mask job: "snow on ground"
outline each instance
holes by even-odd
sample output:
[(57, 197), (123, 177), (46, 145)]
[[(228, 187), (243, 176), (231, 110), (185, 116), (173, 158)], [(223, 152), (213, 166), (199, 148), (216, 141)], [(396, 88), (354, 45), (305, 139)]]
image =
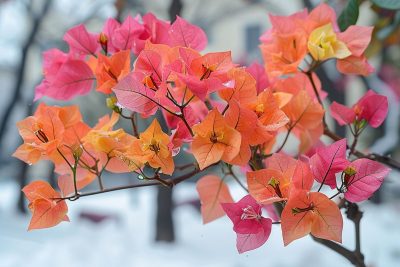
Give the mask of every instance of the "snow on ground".
[[(64, 223), (54, 228), (29, 232), (26, 231), (30, 216), (17, 215), (14, 210), (17, 187), (10, 183), (2, 183), (0, 187), (0, 267), (50, 266), (65, 267), (108, 267), (112, 266), (137, 267), (179, 267), (183, 266), (198, 267), (239, 267), (252, 266), (275, 267), (294, 267), (298, 266), (317, 267), (331, 267), (352, 266), (348, 262), (328, 249), (314, 242), (308, 237), (294, 242), (284, 249), (282, 242), (280, 227), (275, 225), (269, 241), (258, 250), (238, 255), (235, 246), (235, 235), (231, 228), (232, 224), (226, 217), (207, 225), (202, 225), (198, 212), (191, 206), (179, 206), (175, 211), (177, 241), (174, 245), (153, 243), (155, 207), (155, 188), (145, 188), (136, 190), (115, 192), (81, 199), (75, 202), (69, 202), (71, 223)], [(365, 211), (362, 227), (362, 250), (366, 254), (368, 265), (376, 267), (400, 266), (400, 204), (392, 203), (379, 206), (368, 204), (361, 206)], [(103, 214), (112, 214), (120, 218), (96, 224), (81, 220), (78, 216), (81, 211), (93, 211)], [(176, 187), (175, 195), (176, 200), (191, 199), (195, 196), (194, 184), (186, 183)], [(353, 233), (352, 223), (345, 221), (343, 238), (345, 246), (352, 247)], [(241, 193), (239, 188), (234, 188), (235, 193)]]

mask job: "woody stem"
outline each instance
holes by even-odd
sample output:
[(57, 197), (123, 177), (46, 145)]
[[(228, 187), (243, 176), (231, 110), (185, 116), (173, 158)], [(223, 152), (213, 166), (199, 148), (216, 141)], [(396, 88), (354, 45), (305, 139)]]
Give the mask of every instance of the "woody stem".
[[(318, 101), (322, 108), (324, 108), (322, 100), (318, 91), (316, 85), (312, 76), (313, 72), (311, 71), (307, 71), (309, 72), (305, 72), (311, 84), (316, 97)], [(328, 127), (326, 121), (325, 114), (324, 112), (323, 119), (323, 124), (324, 128), (326, 128)]]
[(354, 135), (354, 139), (351, 146), (349, 154), (349, 158), (352, 154), (354, 154), (355, 149), (358, 141), (359, 134), (356, 132)]
[(72, 171), (73, 177), (74, 191), (75, 197), (78, 197), (77, 180), (77, 168), (79, 160), (79, 158), (75, 158), (74, 167), (73, 165)]
[(312, 236), (313, 240), (329, 248), (337, 253), (341, 255), (348, 260), (355, 266), (360, 267), (366, 267), (364, 261), (357, 256), (355, 251), (352, 251), (346, 248), (339, 244), (329, 240), (323, 239), (318, 238), (314, 236)]
[(130, 120), (131, 122), (134, 135), (137, 138), (139, 138), (139, 135), (136, 123), (136, 113), (132, 113), (131, 117), (130, 115)]
[(153, 177), (152, 177), (146, 180), (154, 180), (145, 183), (135, 184), (115, 187), (109, 188), (103, 190), (93, 191), (94, 192), (80, 193), (80, 194), (76, 196), (57, 198), (53, 198), (56, 200), (68, 200), (72, 201), (77, 200), (77, 196), (80, 197), (78, 198), (83, 197), (95, 195), (110, 192), (133, 188), (153, 186), (166, 185), (164, 186), (172, 187), (182, 182), (191, 178), (196, 174), (200, 173), (211, 167), (216, 165), (220, 163), (221, 162), (218, 162), (211, 165), (210, 165), (202, 170), (197, 169), (197, 168), (187, 173), (173, 179), (167, 179), (162, 182), (157, 179)]

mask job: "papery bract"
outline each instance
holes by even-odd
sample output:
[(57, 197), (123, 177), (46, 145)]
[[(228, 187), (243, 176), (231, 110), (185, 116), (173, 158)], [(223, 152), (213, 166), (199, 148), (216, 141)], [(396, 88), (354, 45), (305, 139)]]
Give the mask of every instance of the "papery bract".
[(117, 83), (129, 73), (130, 69), (130, 52), (127, 50), (116, 53), (110, 57), (107, 57), (100, 54), (97, 61), (97, 65), (95, 71), (97, 83), (97, 87), (96, 90), (101, 92), (105, 94), (112, 94), (112, 89)]
[(319, 192), (308, 192), (304, 190), (301, 190), (292, 195), (283, 210), (281, 218), (282, 233), (285, 247), (293, 241), (311, 233), (313, 236), (338, 242), (342, 241), (343, 218), (337, 205), (325, 195)]
[(161, 126), (155, 118), (150, 126), (146, 130), (140, 134), (139, 139), (140, 143), (136, 141), (136, 145), (139, 145), (142, 152), (142, 161), (149, 163), (151, 167), (156, 168), (161, 168), (162, 172), (169, 175), (173, 173), (175, 167), (174, 162), (172, 156), (172, 151), (170, 151), (170, 140), (168, 135), (162, 131)]
[(63, 221), (69, 221), (67, 216), (68, 208), (64, 200), (56, 199), (61, 197), (59, 193), (54, 190), (47, 182), (41, 181), (34, 181), (23, 188), (22, 190), (29, 201), (29, 208), (33, 214), (28, 229), (29, 230), (47, 228), (52, 227), (58, 224)]
[(323, 133), (323, 125), (322, 120), (324, 115), (324, 111), (322, 107), (316, 100), (311, 98), (305, 90), (301, 90), (293, 97), (289, 103), (282, 108), (282, 109), (290, 120), (288, 124), (288, 128), (293, 130), (293, 132), (300, 138), (299, 151), (302, 152), (307, 151), (319, 138)]
[(263, 41), (262, 45), (260, 47), (265, 62), (265, 66), (267, 73), (274, 77), (279, 76), (283, 74), (287, 74), (296, 73), (300, 64), (304, 58), (307, 52), (307, 38), (305, 37), (303, 32), (294, 32), (290, 34), (281, 34), (273, 32), (270, 32), (268, 39)]
[(374, 69), (368, 62), (364, 54), (365, 51), (369, 44), (371, 40), (372, 33), (373, 27), (367, 27), (354, 25), (350, 25), (345, 32), (339, 33), (339, 37), (346, 45), (351, 52), (351, 56), (341, 59), (337, 61), (337, 68), (339, 72), (346, 74), (353, 74), (367, 76), (372, 73)]
[(345, 32), (341, 33), (338, 34), (340, 40), (344, 42), (349, 50), (351, 51), (352, 56), (358, 56), (356, 57), (362, 56), (364, 52), (368, 46), (371, 40), (372, 30), (373, 32), (373, 27), (368, 27), (362, 26), (352, 25), (347, 28)]
[(267, 158), (266, 163), (266, 168), (268, 169), (277, 170), (284, 174), (284, 176), (288, 177), (292, 177), (296, 168), (297, 161), (292, 157), (281, 152), (279, 153), (275, 153), (271, 156)]
[(294, 169), (292, 180), (293, 188), (296, 190), (300, 189), (301, 190), (307, 190), (307, 191), (311, 190), (314, 181), (313, 174), (311, 170), (308, 162), (303, 162), (299, 159), (296, 163), (295, 171)]
[(310, 78), (306, 74), (302, 73), (296, 73), (296, 74), (286, 77), (278, 79), (270, 86), (276, 92), (283, 92), (288, 93), (292, 95), (297, 95), (301, 91), (305, 90), (312, 99), (318, 100), (314, 91), (314, 85), (319, 95), (322, 100), (327, 96), (326, 92), (322, 90), (321, 82), (317, 75), (314, 72), (311, 76), (313, 83), (311, 83)]
[(149, 116), (154, 114), (158, 110), (157, 100), (154, 99), (155, 93), (144, 85), (143, 84), (135, 73), (131, 73), (124, 78), (115, 86), (113, 90), (115, 93), (119, 103), (123, 106), (132, 111), (137, 112), (145, 116)]
[(333, 58), (343, 59), (351, 55), (351, 53), (344, 42), (338, 39), (336, 34), (331, 23), (329, 23), (313, 30), (310, 34), (308, 42), (308, 49), (314, 59), (318, 61), (321, 61)]
[(30, 116), (17, 123), (21, 137), (23, 138), (24, 142), (12, 155), (29, 164), (33, 164), (42, 159), (51, 159), (58, 154), (57, 149), (64, 141), (64, 136), (65, 132), (68, 128), (72, 127), (81, 122), (82, 118), (77, 106), (58, 107), (54, 106), (48, 106), (42, 102), (38, 107), (33, 116)]
[(190, 91), (200, 99), (204, 101), (208, 93), (210, 93), (226, 87), (222, 84), (228, 81), (228, 72), (234, 65), (231, 58), (231, 52), (229, 51), (227, 52), (219, 52), (209, 53), (199, 57), (191, 58), (190, 65), (188, 71), (188, 75), (184, 75), (180, 73), (177, 73), (178, 77), (185, 83)]
[(241, 104), (249, 104), (256, 101), (257, 97), (256, 82), (252, 75), (247, 72), (243, 69), (237, 68), (233, 68), (228, 72), (228, 76), (233, 82), (233, 88), (229, 88), (218, 91), (221, 98), (228, 102), (234, 100)]
[(99, 51), (100, 47), (98, 40), (98, 36), (95, 34), (89, 33), (84, 25), (80, 24), (68, 30), (64, 36), (64, 40), (69, 44), (70, 50), (73, 54), (74, 53), (85, 55), (95, 55)]
[(221, 204), (223, 209), (234, 224), (233, 230), (237, 233), (237, 248), (240, 253), (255, 249), (263, 245), (268, 239), (271, 231), (272, 221), (271, 219), (262, 217), (261, 212), (261, 206), (260, 206), (249, 194), (236, 203), (225, 203)]
[(386, 118), (388, 111), (388, 101), (386, 96), (380, 95), (371, 90), (369, 90), (359, 101), (350, 108), (347, 107), (336, 102), (333, 102), (330, 108), (332, 117), (341, 125), (345, 125), (350, 124), (356, 121), (366, 120), (371, 127), (376, 128), (380, 126)]
[[(269, 89), (260, 93), (257, 97), (256, 101), (254, 101), (248, 105), (257, 115), (259, 122), (264, 125), (266, 130), (273, 132), (278, 130), (284, 126), (289, 122), (289, 119), (284, 112), (280, 109), (279, 104), (276, 97)], [(288, 97), (291, 99), (291, 96)], [(279, 95), (276, 96), (279, 97)]]
[(119, 29), (121, 25), (120, 24), (116, 19), (112, 18), (108, 18), (104, 24), (101, 35), (102, 34), (105, 35), (107, 46), (107, 52), (114, 53), (118, 51), (119, 49), (115, 47), (113, 40), (115, 35), (115, 32)]
[(310, 32), (319, 27), (330, 23), (335, 31), (336, 31), (340, 30), (336, 22), (337, 21), (337, 17), (334, 9), (327, 4), (326, 3), (322, 3), (317, 6), (311, 11), (306, 19), (305, 25), (307, 32)]
[(282, 108), (282, 109), (290, 120), (289, 127), (299, 127), (302, 129), (311, 129), (316, 127), (322, 123), (322, 119), (324, 112), (320, 104), (316, 102), (308, 95), (306, 91), (302, 90), (296, 94), (288, 104)]
[(47, 77), (45, 72), (45, 78), (40, 85), (35, 88), (35, 99), (36, 100), (44, 96), (59, 100), (68, 100), (77, 95), (83, 95), (88, 93), (91, 89), (95, 79), (92, 71), (88, 65), (82, 60), (78, 59), (68, 58), (66, 61), (59, 65), (54, 69), (51, 70), (51, 77)]
[(200, 124), (193, 126), (193, 131), (195, 134), (192, 144), (192, 152), (198, 163), (201, 170), (208, 166), (221, 160), (229, 163), (232, 160), (236, 157), (240, 150), (241, 138), (241, 134), (227, 124), (222, 116), (218, 111), (214, 109), (207, 116)]
[(219, 177), (215, 175), (206, 175), (199, 179), (196, 185), (196, 188), (198, 192), (201, 204), (201, 212), (204, 224), (208, 223), (225, 215), (225, 213), (221, 206), (221, 203), (229, 203), (233, 202), (233, 200), (228, 187), (224, 181)]
[(257, 92), (258, 94), (270, 86), (270, 82), (268, 77), (263, 66), (257, 62), (253, 62), (250, 66), (246, 67), (246, 71), (251, 74), (256, 81), (256, 86)]
[(346, 157), (346, 139), (342, 139), (326, 147), (320, 147), (316, 149), (317, 152), (310, 158), (311, 169), (313, 173), (315, 180), (319, 182), (329, 186), (333, 189), (336, 188), (336, 179), (335, 174), (342, 171), (346, 168), (349, 163)]
[(111, 42), (113, 47), (117, 50), (132, 50), (134, 54), (138, 54), (143, 48), (143, 43), (137, 44), (138, 40), (145, 30), (144, 26), (139, 23), (138, 18), (132, 18), (129, 14), (123, 22), (112, 34)]
[(195, 25), (189, 23), (178, 15), (176, 19), (169, 29), (169, 33), (171, 45), (176, 46), (182, 46), (194, 49), (200, 51), (206, 47), (207, 43), (207, 37), (204, 31), (199, 27)]
[(239, 154), (230, 162), (233, 164), (242, 166), (248, 163), (251, 156), (250, 145), (256, 145), (264, 143), (272, 139), (274, 137), (268, 131), (267, 127), (264, 126), (258, 121), (257, 116), (253, 111), (242, 106), (234, 100), (229, 101), (229, 107), (226, 111), (225, 115), (225, 119), (228, 125), (240, 132), (242, 139)]
[(360, 202), (366, 200), (371, 197), (374, 192), (379, 189), (384, 179), (390, 171), (390, 169), (378, 162), (371, 160), (363, 158), (364, 159), (358, 159), (350, 163), (350, 167), (354, 169), (355, 173), (354, 175), (345, 175), (344, 180), (345, 187), (345, 191), (344, 195), (347, 200), (353, 202)]
[(375, 71), (374, 67), (369, 64), (366, 57), (364, 56), (357, 57), (355, 56), (350, 56), (343, 59), (337, 61), (337, 67), (338, 71), (344, 74), (353, 75), (360, 75), (367, 76), (374, 72)]
[(258, 171), (247, 172), (247, 182), (250, 195), (254, 198), (260, 203), (264, 205), (269, 204), (275, 202), (287, 200), (289, 193), (291, 182), (291, 177), (284, 176), (282, 172), (276, 170), (268, 169), (256, 170)]

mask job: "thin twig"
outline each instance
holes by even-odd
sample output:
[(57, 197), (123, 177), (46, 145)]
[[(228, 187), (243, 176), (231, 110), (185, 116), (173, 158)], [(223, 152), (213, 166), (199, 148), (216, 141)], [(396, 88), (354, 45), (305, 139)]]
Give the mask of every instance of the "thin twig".
[(67, 197), (55, 198), (53, 199), (57, 200), (57, 199), (74, 201), (78, 198), (94, 195), (115, 191), (134, 188), (152, 186), (157, 186), (161, 185), (169, 187), (172, 187), (182, 182), (191, 178), (196, 174), (200, 173), (207, 169), (219, 164), (221, 162), (217, 162), (207, 167), (202, 170), (197, 169), (197, 168), (189, 172), (174, 179), (169, 179), (160, 181), (161, 178), (157, 179), (157, 173), (152, 177), (147, 177), (143, 180), (151, 181), (143, 183), (114, 187), (105, 189), (91, 192), (83, 193), (79, 193), (79, 195), (75, 195)]

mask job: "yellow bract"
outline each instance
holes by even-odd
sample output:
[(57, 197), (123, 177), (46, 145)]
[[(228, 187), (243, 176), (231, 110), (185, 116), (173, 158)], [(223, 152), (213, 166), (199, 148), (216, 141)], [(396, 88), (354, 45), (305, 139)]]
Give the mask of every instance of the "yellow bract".
[(337, 37), (334, 31), (331, 22), (314, 30), (311, 33), (308, 40), (308, 49), (314, 59), (320, 61), (325, 60), (331, 58), (335, 58), (342, 59), (347, 57), (351, 55), (350, 51), (347, 47), (344, 42), (340, 41)]

